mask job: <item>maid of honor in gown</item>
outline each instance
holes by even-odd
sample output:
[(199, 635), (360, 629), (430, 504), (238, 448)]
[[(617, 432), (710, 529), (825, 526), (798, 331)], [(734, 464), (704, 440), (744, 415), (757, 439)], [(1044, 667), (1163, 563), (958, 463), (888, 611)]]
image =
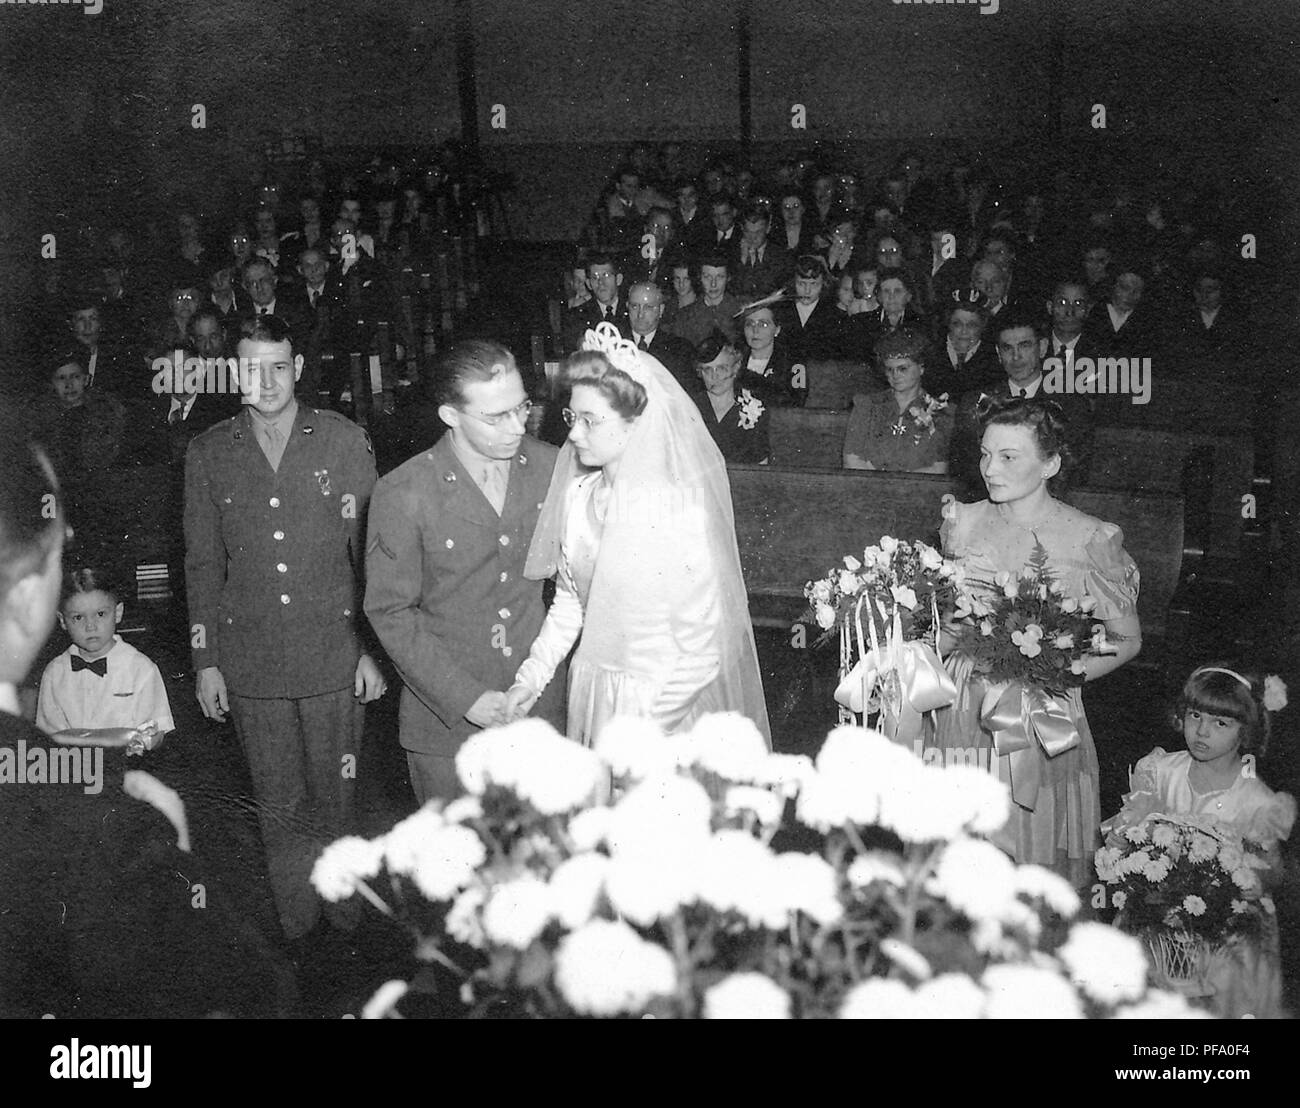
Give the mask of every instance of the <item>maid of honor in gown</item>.
[(572, 430), (559, 458), (524, 572), (533, 580), (556, 576), (556, 599), (508, 694), (507, 711), (516, 719), (531, 707), (574, 644), (579, 643), (569, 667), (569, 736), (590, 745), (606, 722), (618, 714), (650, 719), (668, 733), (687, 729), (705, 712), (736, 711), (750, 718), (770, 744), (770, 732), (737, 546), (726, 466), (693, 401), (660, 362), (604, 325), (587, 335), (585, 351), (569, 356), (560, 371), (571, 398), (563, 417)]
[[(1051, 493), (1070, 464), (1066, 420), (1058, 404), (1038, 397), (991, 403), (984, 411), (980, 468), (989, 499), (971, 504), (949, 503), (941, 529), (943, 551), (961, 564), (974, 591), (998, 592), (994, 578), (1002, 571), (1017, 577), (1027, 566), (1036, 543), (1046, 548), (1048, 570), (1070, 597), (1095, 601), (1094, 616), (1104, 625), (1114, 653), (1085, 655), (1085, 681), (1097, 680), (1132, 659), (1141, 647), (1141, 631), (1136, 609), (1140, 571), (1124, 549), (1121, 530), (1065, 504)], [(1078, 732), (1078, 744), (1050, 758), (1035, 744), (1028, 764), (1025, 755), (999, 756), (979, 717), (985, 682), (972, 676), (971, 660), (959, 652), (947, 660), (960, 694), (953, 705), (936, 712), (935, 745), (988, 767), (1011, 787), (1011, 817), (995, 841), (1020, 863), (1033, 863), (1054, 869), (1079, 889), (1089, 884), (1100, 819), (1097, 754), (1078, 687), (1062, 698)]]
[[(1222, 832), (1257, 844), (1269, 866), (1261, 875), (1265, 892), (1280, 878), (1282, 867), (1280, 843), (1290, 836), (1296, 816), (1296, 801), (1288, 794), (1273, 791), (1256, 776), (1256, 756), (1265, 753), (1271, 724), (1270, 707), (1285, 707), (1285, 687), (1279, 680), (1216, 665), (1196, 669), (1185, 683), (1174, 716), (1188, 749), (1169, 753), (1159, 747), (1138, 761), (1130, 776), (1131, 789), (1120, 812), (1102, 825), (1111, 846), (1124, 831), (1156, 813), (1207, 821)], [(1277, 916), (1265, 911), (1259, 938), (1241, 937), (1215, 949), (1206, 972), (1206, 981), (1213, 991), (1207, 1003), (1222, 1018), (1280, 1018), (1284, 1016)]]

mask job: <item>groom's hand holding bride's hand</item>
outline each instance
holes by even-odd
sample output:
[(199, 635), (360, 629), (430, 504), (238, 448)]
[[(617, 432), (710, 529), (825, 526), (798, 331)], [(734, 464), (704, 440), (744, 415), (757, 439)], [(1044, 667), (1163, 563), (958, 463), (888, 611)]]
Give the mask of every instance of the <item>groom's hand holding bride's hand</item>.
[(469, 722), (481, 728), (501, 726), (511, 721), (507, 707), (506, 693), (498, 690), (487, 690), (480, 695), (464, 716)]
[(506, 713), (508, 721), (512, 722), (524, 718), (528, 714), (540, 695), (523, 685), (514, 685), (506, 695)]

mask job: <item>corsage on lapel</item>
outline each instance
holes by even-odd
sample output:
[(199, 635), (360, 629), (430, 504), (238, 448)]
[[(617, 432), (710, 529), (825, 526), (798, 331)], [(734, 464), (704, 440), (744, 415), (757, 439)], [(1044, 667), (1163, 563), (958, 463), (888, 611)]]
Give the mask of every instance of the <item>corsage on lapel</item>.
[(330, 476), (327, 469), (323, 469), (314, 472), (314, 473), (323, 496), (331, 496)]

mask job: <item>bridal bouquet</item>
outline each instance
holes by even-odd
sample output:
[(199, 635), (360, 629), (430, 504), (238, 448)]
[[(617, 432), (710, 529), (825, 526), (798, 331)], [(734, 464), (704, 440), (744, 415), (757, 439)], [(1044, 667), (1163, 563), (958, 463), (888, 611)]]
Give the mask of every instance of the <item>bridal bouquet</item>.
[[(591, 750), (561, 737), (542, 721), (527, 720), (472, 736), (456, 757), (466, 796), (447, 805), (430, 804), (379, 839), (344, 838), (324, 850), (311, 876), (322, 897), (336, 901), (358, 893), (410, 926), (418, 956), (457, 975), (464, 1014), (658, 1018), (1141, 1017), (1194, 1015), (1181, 998), (1148, 990), (1142, 944), (1104, 923), (1070, 923), (1080, 904), (1069, 884), (1043, 868), (1017, 866), (980, 836), (1001, 827), (1009, 812), (1006, 788), (978, 768), (930, 766), (879, 734), (845, 726), (831, 732), (816, 759), (771, 753), (750, 721), (731, 713), (704, 716), (688, 734), (667, 737), (646, 721), (623, 719), (608, 724)], [(422, 983), (382, 985), (363, 1015), (401, 1015)], [(780, 832), (797, 833), (814, 848), (806, 852), (777, 846)]]
[(1084, 656), (1114, 651), (1105, 638), (1105, 627), (1090, 615), (1096, 607), (1095, 597), (1069, 598), (1049, 571), (1046, 549), (1037, 543), (1025, 570), (1018, 578), (1003, 572), (994, 580), (1000, 591), (987, 598), (963, 590), (952, 615), (963, 621), (955, 647), (972, 659), (973, 672), (992, 683), (1020, 681), (1059, 696), (1085, 682)]
[(1274, 904), (1263, 892), (1258, 872), (1269, 867), (1259, 848), (1236, 836), (1225, 833), (1207, 821), (1153, 813), (1132, 826), (1113, 832), (1107, 845), (1096, 851), (1097, 876), (1108, 888), (1110, 903), (1120, 911), (1123, 928), (1139, 932), (1155, 927), (1191, 933), (1216, 944), (1238, 936), (1257, 936), (1265, 913), (1271, 913)]
[(866, 547), (861, 560), (846, 555), (842, 567), (805, 586), (810, 618), (824, 631), (822, 642), (839, 626), (841, 682), (835, 693), (844, 721), (852, 722), (851, 713), (882, 712), (882, 726), (897, 740), (909, 744), (920, 731), (921, 714), (953, 702), (957, 690), (945, 671), (936, 650), (941, 610), (948, 610), (961, 589), (962, 569), (929, 545), (883, 536), (877, 545)]

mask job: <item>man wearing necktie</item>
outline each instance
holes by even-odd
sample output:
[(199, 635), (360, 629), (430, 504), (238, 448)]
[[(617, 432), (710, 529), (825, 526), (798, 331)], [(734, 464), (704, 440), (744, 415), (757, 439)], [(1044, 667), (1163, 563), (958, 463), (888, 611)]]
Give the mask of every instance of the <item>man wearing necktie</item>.
[[(309, 881), (312, 864), (322, 846), (350, 832), (365, 703), (384, 694), (384, 679), (365, 646), (368, 632), (361, 617), (363, 526), (376, 472), (368, 436), (340, 414), (299, 405), (293, 393), (304, 359), (295, 354), (287, 326), (275, 315), (244, 320), (238, 355), (254, 368), (244, 410), (193, 439), (187, 454), (185, 478), (186, 577), (198, 698), (206, 717), (223, 722), (230, 715), (250, 767), (275, 903), (287, 938), (303, 938), (319, 923), (321, 905)], [(347, 906), (339, 906), (330, 921), (348, 926)]]
[(655, 284), (647, 281), (632, 285), (627, 296), (630, 326), (637, 346), (656, 357), (688, 392), (693, 394), (702, 392), (701, 380), (695, 370), (695, 352), (688, 342), (660, 328), (660, 324), (665, 308), (663, 291)]
[[(368, 529), (366, 615), (406, 684), (401, 698), (399, 734), (417, 801), (456, 796), (461, 790), (454, 766), (455, 752), (476, 731), (504, 723), (505, 694), (545, 617), (541, 583), (524, 579), (524, 566), (558, 451), (525, 433), (529, 402), (512, 354), (496, 342), (474, 340), (455, 345), (437, 367), (439, 416), (449, 429), (437, 443), (385, 476), (374, 489)], [(565, 680), (554, 681), (539, 704), (539, 713), (563, 732)]]

